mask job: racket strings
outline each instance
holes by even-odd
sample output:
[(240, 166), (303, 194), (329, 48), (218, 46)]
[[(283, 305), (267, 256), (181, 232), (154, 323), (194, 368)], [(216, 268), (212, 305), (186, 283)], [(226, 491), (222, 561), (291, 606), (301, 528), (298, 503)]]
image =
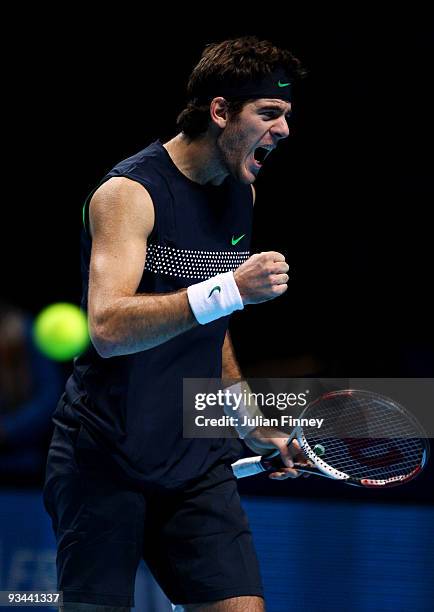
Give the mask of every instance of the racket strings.
[(328, 429), (334, 435), (341, 433), (348, 437), (380, 438), (403, 437), (413, 437), (421, 435), (409, 420), (408, 415), (396, 409), (396, 405), (372, 400), (368, 402), (365, 398), (346, 396), (327, 399), (312, 405), (309, 410), (308, 418), (312, 416), (324, 419), (324, 423), (321, 429), (327, 433)]
[(363, 444), (363, 440), (358, 440), (359, 444), (354, 444), (354, 440), (317, 437), (309, 439), (309, 445), (321, 444), (325, 449), (323, 460), (337, 470), (357, 478), (381, 478), (386, 474), (390, 476), (396, 476), (408, 473), (417, 465), (421, 463), (423, 455), (423, 448), (419, 440), (415, 440), (413, 444), (402, 444), (402, 439), (398, 440), (399, 461), (397, 457), (397, 441), (391, 439), (384, 442), (375, 439), (375, 447), (371, 446), (366, 448)]
[(321, 429), (307, 426), (302, 429), (307, 442), (312, 449), (318, 444), (324, 447), (326, 453), (320, 459), (337, 470), (355, 478), (383, 479), (406, 475), (412, 472), (423, 460), (426, 445), (422, 438), (423, 432), (399, 405), (386, 398), (371, 397), (367, 392), (331, 394), (312, 404), (303, 416), (324, 419)]

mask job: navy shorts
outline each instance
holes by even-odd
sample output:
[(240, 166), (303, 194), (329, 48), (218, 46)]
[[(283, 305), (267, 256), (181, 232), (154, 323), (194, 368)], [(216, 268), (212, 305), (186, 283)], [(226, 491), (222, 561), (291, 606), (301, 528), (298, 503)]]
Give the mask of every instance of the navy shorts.
[(263, 596), (258, 564), (246, 515), (241, 507), (236, 483), (229, 465), (221, 464), (215, 466), (200, 480), (180, 491), (146, 493), (126, 482), (117, 472), (116, 466), (97, 448), (84, 428), (68, 433), (56, 426), (48, 457), (44, 502), (51, 517), (57, 541), (58, 590), (63, 591), (63, 601), (116, 606), (134, 606), (134, 588), (136, 571), (141, 558), (145, 560), (150, 570), (170, 601), (179, 604), (210, 602), (243, 595)]

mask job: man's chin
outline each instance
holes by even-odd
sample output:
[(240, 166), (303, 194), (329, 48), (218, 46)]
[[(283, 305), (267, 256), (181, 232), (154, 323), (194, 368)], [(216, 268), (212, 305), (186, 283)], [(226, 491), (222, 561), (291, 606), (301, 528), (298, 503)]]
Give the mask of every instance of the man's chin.
[(251, 178), (247, 177), (245, 177), (241, 180), (240, 181), (242, 184), (249, 185), (253, 184), (256, 180), (256, 176), (252, 175)]
[(253, 173), (251, 173), (249, 174), (249, 178), (250, 179), (246, 180), (246, 184), (252, 184), (256, 181), (257, 177), (257, 175)]
[(247, 168), (244, 168), (243, 170), (237, 178), (240, 182), (246, 185), (248, 185), (252, 184), (256, 181), (257, 175), (256, 173), (252, 171)]
[(234, 167), (230, 173), (233, 178), (239, 182), (243, 184), (248, 185), (253, 184), (256, 180), (258, 174), (251, 170), (248, 166), (243, 165)]

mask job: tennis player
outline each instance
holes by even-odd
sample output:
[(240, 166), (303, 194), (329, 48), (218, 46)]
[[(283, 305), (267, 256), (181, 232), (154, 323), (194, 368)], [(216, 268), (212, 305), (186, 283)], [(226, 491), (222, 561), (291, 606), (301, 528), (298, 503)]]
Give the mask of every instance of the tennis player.
[[(92, 346), (77, 361), (54, 415), (55, 429), (49, 453), (44, 498), (57, 538), (58, 587), (63, 593), (64, 611), (128, 611), (132, 605), (136, 570), (142, 556), (165, 593), (179, 610), (238, 611), (264, 611), (263, 590), (249, 526), (241, 506), (230, 464), (240, 456), (241, 443), (225, 439), (182, 439), (182, 394), (184, 378), (242, 378), (227, 330), (231, 312), (281, 296), (287, 289), (288, 265), (278, 251), (249, 255), (254, 195), (253, 184), (266, 158), (289, 133), (287, 119), (291, 109), (291, 88), (301, 72), (300, 62), (287, 51), (250, 36), (207, 46), (188, 83), (188, 104), (178, 118), (179, 134), (164, 144), (158, 141), (112, 168), (88, 199), (82, 244), (83, 306), (88, 312)], [(296, 477), (293, 460), (301, 460), (299, 446), (286, 447), (285, 438), (259, 427), (238, 432), (250, 447), (263, 454), (278, 448), (286, 467), (273, 474), (277, 478)]]

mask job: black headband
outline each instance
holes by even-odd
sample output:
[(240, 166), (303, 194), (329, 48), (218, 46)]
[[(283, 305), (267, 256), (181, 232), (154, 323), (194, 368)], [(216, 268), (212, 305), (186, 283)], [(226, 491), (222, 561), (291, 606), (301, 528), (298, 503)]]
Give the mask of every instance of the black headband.
[(271, 98), (279, 99), (287, 101), (291, 101), (291, 79), (283, 69), (277, 69), (269, 74), (236, 83), (231, 80), (222, 79), (220, 83), (216, 82), (196, 97), (201, 101), (209, 101), (218, 96), (221, 96), (229, 99), (234, 98), (246, 99)]

